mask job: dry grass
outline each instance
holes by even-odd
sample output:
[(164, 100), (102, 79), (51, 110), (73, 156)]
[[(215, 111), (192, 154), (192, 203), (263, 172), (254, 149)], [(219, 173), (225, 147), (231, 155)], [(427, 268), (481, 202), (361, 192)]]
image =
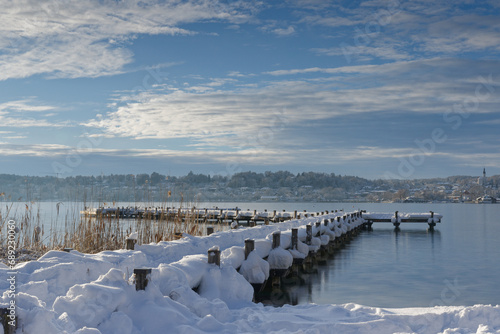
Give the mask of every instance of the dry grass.
[[(192, 213), (184, 216), (163, 214), (157, 217), (149, 215), (134, 219), (125, 219), (117, 217), (100, 215), (96, 217), (87, 217), (81, 216), (77, 205), (65, 207), (66, 212), (64, 216), (60, 214), (62, 203), (57, 203), (56, 215), (50, 219), (50, 222), (41, 221), (40, 205), (34, 202), (25, 204), (25, 210), (13, 210), (14, 203), (11, 203), (0, 209), (0, 230), (5, 231), (8, 220), (12, 219), (16, 221), (16, 248), (18, 255), (25, 254), (32, 254), (24, 260), (37, 258), (50, 250), (61, 250), (65, 248), (72, 248), (84, 253), (95, 253), (106, 250), (113, 250), (125, 248), (127, 238), (133, 231), (138, 233), (138, 244), (148, 244), (153, 242), (168, 241), (177, 239), (180, 233), (187, 233), (195, 236), (202, 235), (205, 226), (197, 221), (198, 217)], [(2, 233), (0, 237), (0, 256), (6, 249), (7, 243), (6, 234)], [(194, 207), (194, 203), (185, 203), (182, 199), (177, 209), (186, 210), (187, 206)], [(173, 204), (166, 201), (157, 206), (159, 210), (166, 210), (168, 206)], [(18, 261), (22, 261), (23, 257), (18, 256)]]

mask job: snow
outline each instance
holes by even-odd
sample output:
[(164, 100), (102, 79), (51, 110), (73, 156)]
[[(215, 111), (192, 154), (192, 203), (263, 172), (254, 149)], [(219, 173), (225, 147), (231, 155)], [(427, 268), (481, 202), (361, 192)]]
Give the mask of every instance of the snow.
[(271, 269), (287, 269), (291, 266), (293, 262), (293, 258), (292, 254), (288, 251), (280, 247), (271, 250), (267, 260)]
[[(363, 223), (363, 219), (352, 218), (333, 220), (341, 212), (318, 217), (313, 217), (276, 224), (218, 232), (206, 237), (194, 237), (187, 235), (176, 241), (145, 245), (137, 245), (135, 250), (106, 251), (96, 254), (85, 254), (75, 251), (70, 252), (50, 251), (36, 261), (27, 262), (16, 265), (16, 311), (22, 325), (16, 333), (127, 334), (150, 333), (393, 333), (500, 333), (500, 306), (486, 305), (420, 308), (385, 309), (354, 304), (332, 305), (316, 305), (312, 304), (274, 308), (252, 302), (254, 290), (250, 283), (262, 283), (269, 278), (269, 269), (284, 269), (290, 266), (294, 258), (305, 258), (310, 250), (318, 250), (322, 244)], [(152, 268), (145, 291), (136, 291), (133, 274), (134, 268)], [(0, 307), (7, 307), (9, 300), (7, 276), (11, 268), (1, 265), (0, 270), (0, 289), (4, 292), (0, 299)], [(326, 224), (313, 229), (313, 235), (319, 231), (323, 234), (313, 238), (310, 245), (305, 245), (307, 224), (315, 224), (320, 219), (332, 219)], [(207, 263), (207, 251), (217, 245), (221, 251), (221, 266)], [(245, 261), (244, 242), (248, 238), (255, 239), (255, 248)], [(298, 228), (299, 241), (296, 249), (287, 249), (291, 243), (291, 228)], [(272, 250), (272, 233), (281, 230), (280, 246)]]
[(239, 271), (242, 276), (250, 283), (262, 283), (269, 278), (269, 271), (270, 267), (268, 262), (262, 259), (256, 250), (255, 250), (250, 253), (248, 257), (242, 264)]

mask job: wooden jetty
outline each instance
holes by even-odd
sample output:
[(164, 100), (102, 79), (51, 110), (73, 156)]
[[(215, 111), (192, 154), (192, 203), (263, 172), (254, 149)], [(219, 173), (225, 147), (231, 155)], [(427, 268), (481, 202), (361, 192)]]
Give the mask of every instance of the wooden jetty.
[(265, 224), (288, 221), (294, 219), (300, 219), (329, 213), (329, 211), (311, 213), (306, 211), (300, 212), (296, 210), (292, 212), (275, 210), (271, 211), (243, 210), (239, 208), (182, 208), (169, 207), (165, 208), (151, 207), (102, 207), (98, 208), (87, 208), (79, 213), (86, 218), (107, 218), (130, 219), (147, 219), (177, 221), (190, 221), (206, 223), (231, 223), (236, 222), (243, 225), (253, 226), (259, 224)]
[(442, 215), (429, 210), (429, 213), (400, 213), (396, 210), (394, 214), (390, 213), (371, 213), (363, 212), (362, 216), (365, 221), (365, 225), (369, 228), (371, 228), (373, 223), (392, 223), (396, 228), (400, 226), (401, 223), (427, 223), (431, 229), (435, 227), (437, 223), (441, 223)]

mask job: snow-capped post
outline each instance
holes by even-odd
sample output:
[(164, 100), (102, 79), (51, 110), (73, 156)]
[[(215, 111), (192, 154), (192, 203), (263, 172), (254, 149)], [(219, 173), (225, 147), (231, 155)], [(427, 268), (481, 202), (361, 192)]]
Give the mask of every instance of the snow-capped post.
[(210, 234), (214, 233), (214, 229), (213, 226), (207, 226), (207, 236), (212, 235)]
[(280, 246), (280, 242), (281, 232), (279, 231), (275, 231), (273, 234), (272, 250), (273, 249), (278, 248)]
[(137, 269), (134, 269), (136, 291), (143, 290), (147, 287), (148, 283), (148, 276), (152, 275), (151, 274), (151, 270), (153, 269), (147, 268), (141, 268)]
[(306, 243), (307, 245), (311, 245), (312, 239), (312, 225), (308, 224), (306, 227)]
[(294, 213), (294, 219), (297, 219), (297, 210), (295, 210)]
[(64, 253), (65, 252), (69, 252), (68, 253), (72, 251), (74, 249), (72, 248), (63, 248)]
[(208, 263), (211, 264), (215, 264), (220, 267), (220, 250), (218, 246), (214, 246), (208, 250)]
[(255, 243), (253, 239), (245, 239), (245, 261), (248, 258), (249, 254), (253, 251), (255, 247)]
[(298, 241), (298, 228), (292, 228), (291, 246), (291, 248), (296, 250), (297, 249)]
[(126, 242), (126, 249), (129, 250), (134, 250), (135, 246), (135, 245), (137, 242), (138, 236), (138, 232), (133, 232), (127, 237)]
[(128, 238), (126, 240), (126, 249), (129, 250), (134, 250), (136, 241), (136, 239), (132, 239)]
[(322, 222), (318, 221), (315, 223), (317, 231), (316, 236), (317, 237), (319, 237), (321, 232), (321, 231), (320, 227), (321, 223)]
[(2, 325), (4, 333), (5, 334), (14, 334), (16, 331), (18, 320), (16, 314), (12, 315), (11, 316), (9, 308), (0, 308), (0, 321)]
[(330, 219), (325, 219), (323, 220), (324, 226), (328, 226), (329, 220)]

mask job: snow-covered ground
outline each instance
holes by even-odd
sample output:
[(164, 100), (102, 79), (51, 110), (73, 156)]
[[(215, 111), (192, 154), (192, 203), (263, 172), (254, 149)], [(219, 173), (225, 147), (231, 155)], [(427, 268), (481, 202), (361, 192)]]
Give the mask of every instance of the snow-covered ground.
[[(176, 241), (136, 246), (135, 250), (108, 251), (90, 255), (73, 251), (69, 253), (56, 251), (49, 252), (36, 261), (21, 263), (14, 268), (15, 274), (11, 274), (12, 269), (0, 264), (0, 289), (4, 292), (0, 301), (0, 307), (8, 307), (13, 300), (11, 282), (15, 281), (15, 310), (19, 320), (18, 333), (118, 333), (122, 334), (143, 333), (500, 333), (500, 306), (483, 305), (456, 307), (385, 309), (354, 304), (334, 305), (304, 305), (276, 308), (252, 303), (253, 289), (249, 282), (259, 283), (268, 277), (270, 268), (279, 268), (289, 265), (294, 257), (302, 258), (305, 252), (339, 236), (363, 221), (358, 219), (349, 224), (341, 218), (340, 224), (332, 222), (319, 228), (323, 234), (308, 246), (299, 241), (297, 249), (291, 252), (285, 250), (291, 243), (290, 228), (299, 227), (299, 240), (305, 241), (307, 224), (314, 223), (319, 219), (336, 217), (339, 213), (282, 223), (216, 233), (206, 237), (185, 237)], [(132, 275), (134, 268), (153, 268), (146, 291), (136, 291)], [(221, 251), (221, 267), (207, 263), (207, 250), (218, 245)], [(255, 249), (245, 261), (244, 241), (248, 238), (255, 239)], [(272, 232), (281, 230), (280, 243), (282, 248), (272, 250)], [(318, 231), (314, 226), (313, 235)]]

